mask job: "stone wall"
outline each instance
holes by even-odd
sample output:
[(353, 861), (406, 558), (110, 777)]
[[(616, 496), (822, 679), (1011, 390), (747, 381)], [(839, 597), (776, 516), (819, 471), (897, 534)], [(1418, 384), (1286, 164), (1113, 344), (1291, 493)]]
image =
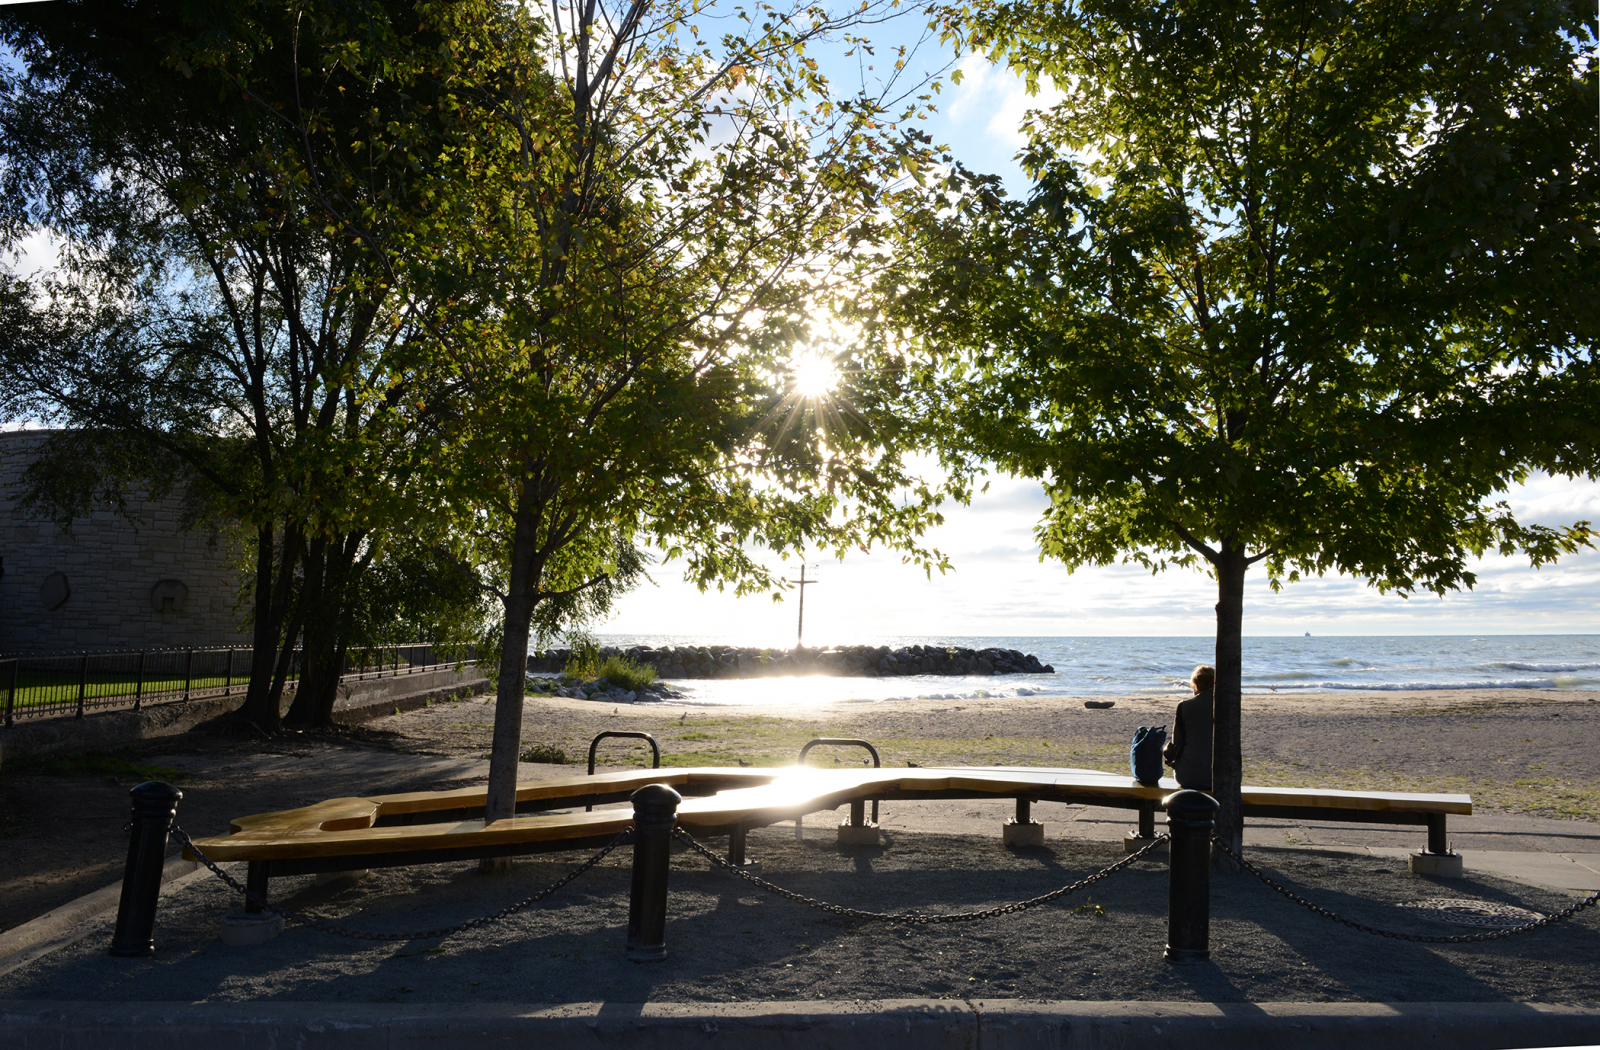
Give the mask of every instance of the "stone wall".
[(217, 537), (181, 527), (182, 505), (177, 495), (159, 501), (129, 500), (134, 522), (107, 508), (74, 522), (71, 535), (61, 533), (52, 522), (27, 516), (19, 507), (21, 475), (48, 436), (48, 431), (0, 432), (0, 638), (0, 653), (129, 648), (249, 645), (236, 614), (241, 568), (239, 537)]

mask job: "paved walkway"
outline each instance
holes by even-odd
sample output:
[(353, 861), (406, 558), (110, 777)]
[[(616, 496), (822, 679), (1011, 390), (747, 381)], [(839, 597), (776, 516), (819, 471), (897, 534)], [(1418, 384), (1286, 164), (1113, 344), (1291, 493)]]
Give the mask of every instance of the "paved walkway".
[[(1453, 848), (1464, 855), (1464, 867), (1536, 886), (1585, 896), (1600, 889), (1600, 823), (1562, 820), (1489, 812), (1451, 819), (1450, 836)], [(1426, 831), (1421, 826), (1348, 824), (1259, 819), (1246, 821), (1245, 844), (1357, 852), (1378, 856), (1402, 858), (1425, 847)], [(933, 832), (974, 835), (999, 834), (999, 826), (1015, 813), (1013, 801), (884, 802), (879, 821), (886, 831)], [(1033, 807), (1033, 818), (1046, 824), (1047, 837), (1105, 841), (1121, 839), (1137, 823), (1131, 810), (1040, 804)], [(826, 818), (820, 815), (812, 821), (820, 825)]]

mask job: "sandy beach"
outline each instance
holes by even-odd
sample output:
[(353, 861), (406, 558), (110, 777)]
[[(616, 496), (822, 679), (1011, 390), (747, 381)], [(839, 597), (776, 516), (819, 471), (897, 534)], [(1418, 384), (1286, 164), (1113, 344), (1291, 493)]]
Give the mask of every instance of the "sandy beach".
[[(1393, 790), (1466, 792), (1492, 810), (1591, 820), (1600, 814), (1600, 754), (1589, 743), (1600, 730), (1600, 697), (1586, 691), (1536, 691), (1507, 689), (1364, 693), (1250, 694), (1243, 699), (1242, 732), (1246, 781), (1254, 783)], [(540, 697), (525, 704), (524, 745), (583, 764), (591, 738), (605, 730), (647, 731), (657, 737), (668, 765), (789, 765), (807, 740), (821, 736), (862, 738), (875, 743), (887, 765), (1034, 765), (1126, 770), (1128, 742), (1139, 725), (1170, 723), (1179, 696), (1142, 694), (1115, 698), (1050, 696), (828, 704), (805, 710), (757, 704), (709, 708), (675, 704), (618, 704)], [(400, 735), (423, 753), (486, 756), (493, 711), (485, 697), (380, 719), (370, 726)], [(601, 766), (636, 765), (644, 745), (609, 741), (600, 756)], [(865, 762), (863, 750), (834, 749), (824, 761)], [(1111, 708), (1087, 709), (1089, 701), (1114, 700)]]
[[(1112, 696), (1043, 695), (949, 700), (929, 699), (828, 703), (806, 708), (754, 700), (748, 704), (708, 706), (682, 702), (623, 705), (631, 717), (650, 718), (650, 712), (670, 712), (672, 716), (737, 712), (741, 715), (895, 726), (908, 718), (941, 733), (996, 719), (1023, 734), (1052, 731), (1080, 712), (1087, 718), (1111, 716), (1111, 712), (1139, 712), (1141, 716), (1166, 716), (1187, 693), (1174, 692), (1169, 694), (1141, 693)], [(1476, 689), (1359, 692), (1245, 693), (1241, 703), (1246, 721), (1253, 715), (1321, 718), (1352, 715), (1406, 716), (1516, 709), (1557, 711), (1600, 703), (1600, 692), (1579, 690)], [(592, 713), (599, 703), (558, 697), (542, 697), (528, 701), (557, 710)], [(1088, 709), (1084, 704), (1112, 702), (1112, 709)], [(393, 725), (407, 724), (403, 715)]]

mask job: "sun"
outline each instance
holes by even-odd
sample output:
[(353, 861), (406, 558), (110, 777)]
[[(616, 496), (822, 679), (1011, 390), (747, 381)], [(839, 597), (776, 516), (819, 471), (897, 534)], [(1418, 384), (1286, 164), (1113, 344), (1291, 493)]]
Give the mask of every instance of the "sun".
[(791, 389), (800, 397), (812, 399), (826, 398), (833, 393), (839, 382), (839, 374), (832, 356), (815, 351), (807, 350), (795, 354), (791, 359), (789, 368)]

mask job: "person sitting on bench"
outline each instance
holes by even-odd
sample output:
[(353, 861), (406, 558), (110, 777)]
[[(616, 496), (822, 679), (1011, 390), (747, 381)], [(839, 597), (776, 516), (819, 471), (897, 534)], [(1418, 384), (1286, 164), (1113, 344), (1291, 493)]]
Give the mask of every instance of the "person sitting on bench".
[(1173, 768), (1175, 778), (1182, 788), (1209, 792), (1212, 788), (1213, 716), (1213, 689), (1216, 673), (1214, 667), (1202, 664), (1194, 669), (1190, 684), (1195, 695), (1177, 705), (1173, 735), (1163, 754), (1165, 762)]

